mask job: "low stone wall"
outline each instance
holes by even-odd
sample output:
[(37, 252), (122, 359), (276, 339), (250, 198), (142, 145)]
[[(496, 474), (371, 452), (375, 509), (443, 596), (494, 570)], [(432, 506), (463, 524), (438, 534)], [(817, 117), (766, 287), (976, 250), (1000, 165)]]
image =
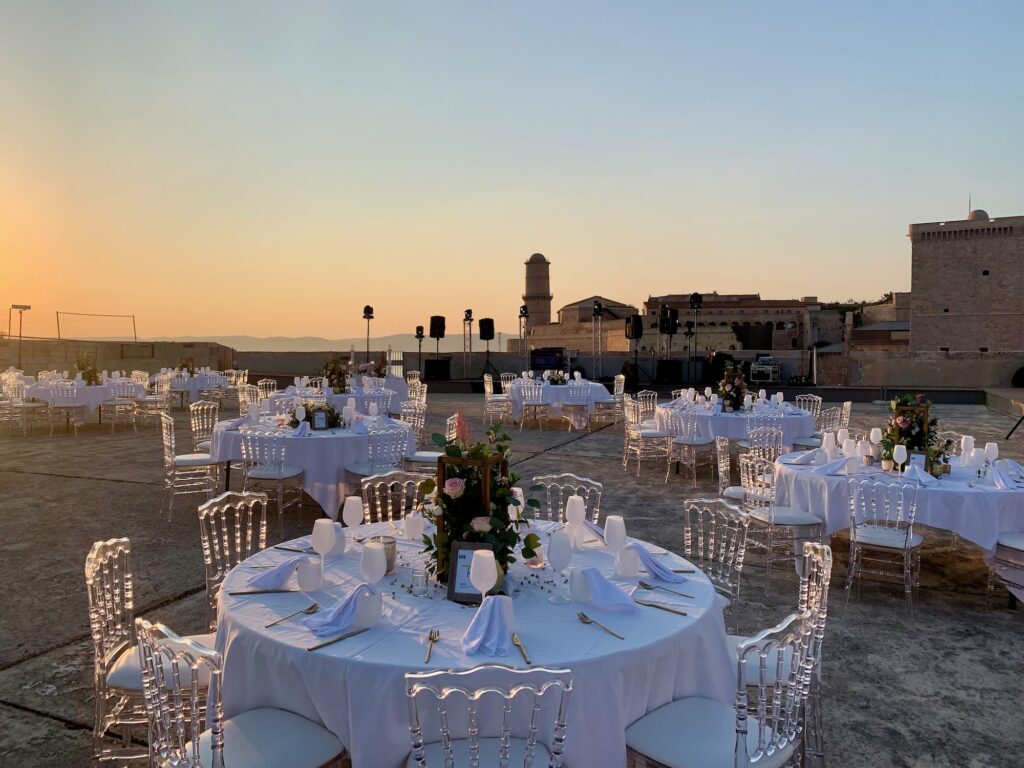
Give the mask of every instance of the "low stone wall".
[(818, 384), (826, 386), (911, 387), (945, 387), (975, 389), (1009, 386), (1014, 372), (1024, 366), (1024, 353), (916, 352), (899, 353), (857, 350), (846, 354), (818, 355)]
[(18, 366), (19, 352), (18, 338), (0, 338), (0, 371), (14, 365), (32, 376), (41, 370), (73, 371), (81, 354), (89, 355), (99, 370), (144, 370), (151, 373), (163, 368), (177, 366), (182, 357), (191, 357), (196, 366), (207, 366), (217, 369), (231, 368), (235, 350), (219, 344), (204, 342), (132, 342), (23, 339), (21, 343), (21, 364)]

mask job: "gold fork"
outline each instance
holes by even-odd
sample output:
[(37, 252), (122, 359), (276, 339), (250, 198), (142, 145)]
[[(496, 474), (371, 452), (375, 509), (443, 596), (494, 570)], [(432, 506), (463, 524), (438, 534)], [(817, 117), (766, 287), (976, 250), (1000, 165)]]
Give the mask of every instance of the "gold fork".
[(696, 599), (691, 596), (684, 593), (657, 585), (653, 585), (639, 579), (638, 584), (643, 590), (652, 590), (659, 589), (680, 596), (691, 599)]
[(512, 639), (513, 643), (518, 649), (524, 660), (528, 665), (532, 665), (532, 662), (528, 654), (522, 641), (517, 633), (512, 633)]
[(424, 663), (429, 663), (431, 656), (433, 645), (440, 640), (440, 633), (438, 629), (434, 628), (429, 631), (427, 639), (428, 639), (428, 646), (425, 657)]
[(581, 622), (587, 624), (592, 624), (598, 627), (607, 633), (612, 635), (620, 639), (624, 640), (625, 638), (599, 622), (593, 619), (583, 612), (578, 612), (578, 617)]
[(308, 607), (294, 612), (278, 619), (265, 626), (265, 628), (270, 628), (301, 614), (311, 615), (319, 611), (320, 607), (319, 603), (315, 602)]

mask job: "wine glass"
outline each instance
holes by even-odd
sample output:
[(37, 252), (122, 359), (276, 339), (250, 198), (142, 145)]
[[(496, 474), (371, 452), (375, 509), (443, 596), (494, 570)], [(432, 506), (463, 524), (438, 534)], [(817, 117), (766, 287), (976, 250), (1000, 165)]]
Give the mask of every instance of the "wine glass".
[(870, 434), (870, 439), (872, 444), (877, 445), (881, 442), (883, 436), (881, 428), (876, 427), (871, 429)]
[(584, 499), (577, 494), (573, 494), (567, 499), (565, 513), (565, 517), (568, 524), (567, 528), (571, 531), (574, 544), (578, 543), (582, 538), (582, 532), (581, 527), (586, 514), (586, 509)]
[(985, 453), (983, 449), (979, 448), (973, 448), (969, 455), (969, 463), (971, 467), (975, 468), (978, 477), (982, 477), (982, 469), (985, 464)]
[(848, 438), (842, 442), (842, 451), (844, 456), (849, 457), (855, 456), (857, 453), (857, 443), (853, 438)]
[(847, 428), (840, 428), (836, 434), (837, 443), (839, 446), (843, 446), (850, 436), (849, 429)]
[(481, 594), (481, 603), (486, 595), (494, 586), (497, 580), (497, 568), (493, 550), (487, 549), (474, 550), (470, 568), (470, 581)]
[[(568, 535), (563, 529), (551, 534), (546, 551), (546, 557), (554, 572), (557, 579), (565, 568), (570, 564), (572, 557), (572, 544)], [(553, 593), (549, 599), (551, 604), (563, 604), (570, 602), (568, 598), (561, 594), (560, 586), (556, 583)]]
[(324, 579), (324, 569), (326, 556), (333, 549), (335, 542), (335, 531), (333, 521), (328, 518), (315, 520), (311, 540), (313, 549), (320, 555), (320, 573), (321, 583)]
[(986, 442), (984, 449), (984, 455), (987, 462), (991, 465), (997, 460), (999, 453), (998, 443), (994, 442)]
[(618, 515), (610, 515), (606, 517), (604, 535), (606, 547), (614, 553), (617, 553), (627, 542), (627, 537), (625, 525), (623, 517)]
[(342, 518), (346, 526), (353, 528), (363, 523), (364, 510), (361, 497), (357, 496), (348, 496), (345, 500), (342, 512)]
[(974, 437), (969, 435), (963, 435), (961, 439), (961, 457), (968, 457), (974, 448), (975, 442)]
[(360, 566), (360, 573), (366, 583), (374, 584), (385, 576), (387, 569), (386, 553), (382, 542), (368, 541), (364, 546)]
[(297, 421), (301, 422), (305, 420), (306, 414), (306, 409), (301, 405), (295, 408), (294, 414)]
[(893, 447), (892, 456), (893, 454), (893, 460), (897, 466), (898, 470), (898, 474), (902, 474), (902, 465), (906, 463), (908, 456), (908, 454), (906, 446), (902, 444), (898, 444)]

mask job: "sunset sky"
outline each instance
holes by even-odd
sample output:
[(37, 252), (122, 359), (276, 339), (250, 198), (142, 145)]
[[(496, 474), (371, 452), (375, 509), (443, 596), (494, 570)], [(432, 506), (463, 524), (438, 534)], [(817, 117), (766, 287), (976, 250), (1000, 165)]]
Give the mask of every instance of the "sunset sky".
[(1024, 215), (1024, 56), (1021, 52), (1024, 4), (1018, 2), (600, 2), (596, 0), (344, 2), (133, 2), (5, 0), (0, 6), (0, 302), (32, 304), (25, 326), (49, 323), (54, 310), (136, 314), (140, 335), (360, 335), (363, 303), (376, 307), (375, 335), (409, 331), (432, 314), (494, 316), (500, 330), (515, 331), (525, 260), (536, 250), (551, 259), (555, 307), (596, 293), (630, 303), (665, 292), (758, 292), (767, 297), (869, 298), (910, 287), (908, 223), (963, 218), (969, 194), (993, 216)]

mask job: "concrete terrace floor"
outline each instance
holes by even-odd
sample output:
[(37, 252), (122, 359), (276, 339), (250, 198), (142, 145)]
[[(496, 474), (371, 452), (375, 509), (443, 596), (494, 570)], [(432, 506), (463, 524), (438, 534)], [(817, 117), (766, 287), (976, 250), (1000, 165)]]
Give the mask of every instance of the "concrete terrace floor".
[[(132, 540), (137, 614), (162, 620), (184, 633), (204, 630), (204, 574), (194, 509), (201, 499), (180, 499), (172, 522), (160, 511), (162, 470), (159, 428), (152, 426), (115, 434), (90, 423), (76, 439), (68, 434), (0, 435), (0, 580), (4, 585), (0, 609), (0, 767), (85, 766), (91, 764), (92, 659), (83, 576), (84, 559), (94, 540), (125, 536)], [(986, 571), (979, 549), (962, 541), (954, 552), (949, 533), (924, 528), (926, 543), (916, 619), (909, 618), (897, 587), (867, 584), (842, 612), (847, 541), (844, 533), (833, 537), (836, 559), (824, 667), (824, 708), (827, 761), (831, 766), (1004, 767), (1021, 765), (1024, 737), (1019, 699), (1024, 673), (1024, 609), (1008, 610), (1002, 589), (991, 607), (986, 596)], [(687, 497), (715, 495), (716, 484), (702, 476), (696, 489), (680, 475), (664, 484), (664, 469), (646, 466), (639, 479), (621, 468), (622, 425), (590, 433), (511, 429), (514, 471), (525, 477), (566, 470), (604, 482), (603, 512), (624, 514), (631, 534), (678, 549), (681, 502)], [(754, 561), (744, 573), (745, 592), (738, 618), (741, 632), (752, 633), (774, 623), (794, 608), (797, 581), (789, 568), (774, 575), (771, 595), (765, 596), (763, 569)], [(979, 441), (1002, 440), (1015, 420), (977, 406), (940, 406), (933, 409), (943, 428), (973, 433)], [(445, 417), (459, 407), (468, 415), (474, 439), (483, 437), (480, 395), (430, 395), (428, 431), (439, 431)], [(313, 503), (287, 517), (285, 539), (307, 533), (320, 511)], [(852, 425), (861, 429), (881, 424), (884, 405), (855, 406)], [(1003, 455), (1024, 459), (1024, 429), (1002, 447)], [(185, 411), (175, 410), (181, 445), (187, 444), (188, 426)], [(271, 542), (278, 540), (273, 519), (269, 528)]]

